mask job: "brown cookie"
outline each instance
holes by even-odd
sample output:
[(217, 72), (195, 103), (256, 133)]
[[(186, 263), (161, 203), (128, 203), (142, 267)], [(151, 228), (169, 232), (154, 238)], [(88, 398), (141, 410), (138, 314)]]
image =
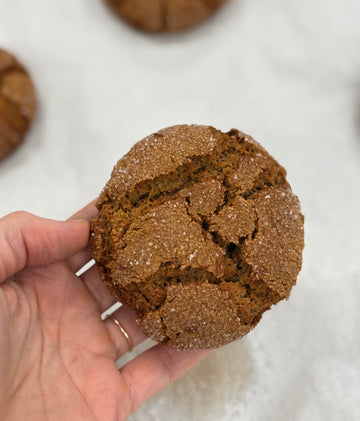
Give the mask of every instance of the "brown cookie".
[(195, 25), (209, 18), (226, 0), (133, 0), (105, 0), (112, 10), (134, 26), (140, 29), (151, 32), (170, 32), (179, 31)]
[(0, 161), (8, 155), (22, 142), (33, 119), (36, 109), (36, 99), (34, 86), (28, 74), (23, 66), (17, 61), (15, 57), (4, 50), (0, 49)]
[(91, 245), (100, 275), (114, 296), (137, 313), (139, 326), (154, 340), (183, 349), (219, 347), (248, 333), (259, 321), (263, 313), (280, 300), (287, 298), (301, 268), (304, 241), (303, 220), (298, 200), (286, 180), (286, 171), (262, 147), (249, 136), (235, 130), (223, 133), (211, 127), (183, 125), (163, 129), (139, 142), (116, 164), (111, 177), (97, 202), (99, 214), (92, 222)]

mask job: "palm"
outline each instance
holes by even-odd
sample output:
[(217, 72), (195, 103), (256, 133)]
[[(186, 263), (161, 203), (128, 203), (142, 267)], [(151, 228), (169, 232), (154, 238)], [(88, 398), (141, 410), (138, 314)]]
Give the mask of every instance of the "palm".
[[(17, 275), (16, 283), (9, 282), (0, 292), (8, 303), (8, 308), (0, 308), (1, 320), (10, 319), (9, 309), (20, 317), (15, 326), (8, 325), (8, 329), (2, 337), (1, 349), (9, 348), (9, 354), (13, 356), (10, 368), (7, 361), (0, 369), (3, 374), (5, 370), (11, 378), (16, 379), (12, 393), (9, 414), (16, 417), (9, 419), (21, 419), (21, 413), (29, 420), (29, 414), (34, 414), (33, 419), (40, 420), (39, 413), (47, 414), (52, 420), (51, 413), (56, 413), (59, 419), (89, 420), (94, 419), (126, 419), (130, 413), (127, 385), (118, 371), (114, 362), (116, 358), (116, 350), (106, 328), (99, 315), (98, 305), (82, 282), (69, 268), (66, 264), (62, 263), (35, 270), (25, 270)], [(30, 401), (26, 394), (29, 387), (35, 392)], [(118, 402), (119, 393), (125, 397), (122, 403)]]
[[(80, 277), (75, 275), (76, 270), (88, 260), (89, 252), (86, 247), (88, 235), (88, 225), (44, 220), (25, 214), (14, 214), (0, 220), (0, 408), (3, 418), (11, 420), (25, 419), (30, 420), (124, 420), (148, 398), (184, 372), (205, 355), (207, 351), (178, 352), (172, 348), (157, 345), (137, 357), (118, 370), (115, 361), (128, 350), (127, 341), (112, 321), (102, 322), (101, 315), (114, 301), (100, 280), (95, 267), (86, 272)], [(136, 325), (134, 314), (124, 306), (115, 313), (116, 318), (124, 325), (135, 345), (146, 338)], [(80, 212), (80, 216), (88, 218), (94, 211), (93, 206)]]

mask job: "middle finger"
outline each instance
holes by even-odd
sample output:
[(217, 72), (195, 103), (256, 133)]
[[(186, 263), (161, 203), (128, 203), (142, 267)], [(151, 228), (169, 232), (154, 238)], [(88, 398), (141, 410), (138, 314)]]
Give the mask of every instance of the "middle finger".
[(94, 299), (97, 303), (99, 308), (99, 312), (102, 313), (118, 301), (110, 292), (104, 283), (101, 279), (97, 269), (96, 265), (94, 265), (81, 275), (80, 278), (85, 286), (88, 290)]

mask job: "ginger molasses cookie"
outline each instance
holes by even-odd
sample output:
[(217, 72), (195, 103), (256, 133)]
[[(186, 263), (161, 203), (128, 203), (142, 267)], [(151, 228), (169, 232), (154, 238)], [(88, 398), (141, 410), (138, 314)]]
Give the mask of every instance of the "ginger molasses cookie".
[(133, 0), (105, 0), (112, 10), (134, 26), (140, 29), (151, 32), (170, 32), (179, 31), (195, 25), (209, 18), (226, 0)]
[(18, 62), (14, 56), (0, 48), (0, 161), (11, 153), (23, 140), (33, 119), (36, 108), (36, 99), (34, 86), (28, 74), (23, 65)]
[(139, 324), (143, 331), (158, 342), (182, 349), (219, 347), (245, 335), (259, 322), (263, 313), (280, 300), (288, 298), (302, 265), (302, 251), (304, 244), (303, 220), (298, 199), (293, 193), (286, 179), (286, 171), (260, 145), (249, 136), (237, 130), (224, 133), (209, 126), (183, 125), (163, 129), (139, 142), (117, 163), (107, 184), (97, 202), (99, 213), (92, 223), (91, 245), (100, 275), (114, 296), (137, 313)]

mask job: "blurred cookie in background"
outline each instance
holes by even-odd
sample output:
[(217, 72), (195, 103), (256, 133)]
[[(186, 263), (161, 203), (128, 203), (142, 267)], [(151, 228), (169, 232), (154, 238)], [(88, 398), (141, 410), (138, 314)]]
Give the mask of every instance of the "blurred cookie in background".
[(0, 48), (0, 161), (7, 157), (14, 149), (22, 143), (27, 133), (36, 111), (36, 99), (35, 88), (29, 75), (23, 65), (10, 53)]
[(134, 26), (142, 30), (150, 32), (174, 32), (184, 30), (200, 23), (210, 17), (227, 0), (131, 0), (105, 0), (112, 10)]

